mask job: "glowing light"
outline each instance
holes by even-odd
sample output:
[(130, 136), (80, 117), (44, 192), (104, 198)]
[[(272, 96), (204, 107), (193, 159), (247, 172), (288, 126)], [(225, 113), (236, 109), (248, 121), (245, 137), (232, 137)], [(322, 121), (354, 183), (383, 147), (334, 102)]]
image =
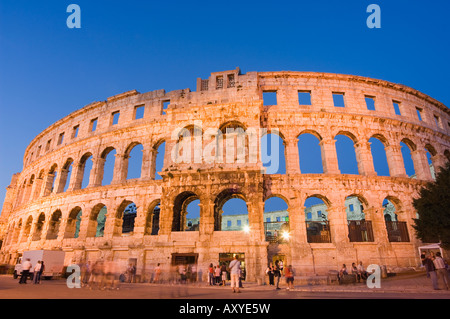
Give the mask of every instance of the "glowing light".
[(289, 240), (290, 236), (289, 232), (285, 231), (281, 233), (281, 235), (284, 240)]
[(243, 230), (245, 233), (249, 233), (250, 231), (250, 227), (248, 226), (244, 226)]

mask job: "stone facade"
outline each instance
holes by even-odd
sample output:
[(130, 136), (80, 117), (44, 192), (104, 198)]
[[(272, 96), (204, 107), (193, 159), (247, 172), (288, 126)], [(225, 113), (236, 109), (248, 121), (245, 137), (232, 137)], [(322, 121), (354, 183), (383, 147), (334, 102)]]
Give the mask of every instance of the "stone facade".
[[(415, 238), (411, 224), (416, 215), (412, 203), (420, 188), (432, 179), (426, 155), (427, 150), (437, 171), (450, 157), (450, 111), (445, 105), (418, 91), (402, 85), (359, 76), (306, 72), (251, 72), (244, 74), (237, 70), (212, 73), (209, 79), (198, 79), (196, 93), (187, 89), (168, 92), (161, 90), (144, 93), (131, 91), (85, 106), (48, 127), (31, 142), (25, 151), (22, 172), (14, 175), (8, 188), (1, 215), (1, 262), (12, 263), (24, 250), (43, 249), (60, 249), (66, 252), (66, 264), (101, 258), (122, 262), (135, 261), (141, 280), (147, 280), (151, 269), (159, 262), (166, 267), (172, 264), (175, 256), (187, 256), (196, 262), (199, 269), (206, 269), (210, 263), (216, 264), (220, 254), (242, 253), (245, 259), (247, 280), (255, 281), (263, 276), (268, 261), (278, 257), (293, 265), (298, 274), (323, 274), (332, 269), (361, 260), (367, 265), (373, 263), (396, 267), (414, 267), (418, 265), (417, 247), (420, 243)], [(263, 128), (280, 135), (285, 145), (286, 174), (265, 174), (261, 160), (237, 162), (197, 160), (198, 152), (190, 153), (195, 161), (181, 164), (171, 154), (178, 151), (177, 137), (172, 134), (179, 128), (195, 129), (200, 121), (201, 129), (214, 128), (224, 132), (227, 127), (247, 129), (252, 127)], [(274, 196), (281, 197), (288, 206), (290, 240), (274, 243), (266, 240), (264, 222), (264, 202)], [(324, 174), (301, 174), (297, 139), (304, 133), (314, 134), (319, 141)], [(250, 231), (220, 231), (221, 210), (225, 202), (232, 198), (241, 198), (247, 203)], [(345, 199), (350, 196), (360, 199), (366, 220), (371, 222), (373, 240), (364, 239), (360, 242), (350, 241)], [(327, 208), (327, 224), (315, 229), (317, 237), (328, 232), (330, 240), (310, 242), (310, 230), (306, 222), (304, 202), (310, 196), (322, 199)], [(347, 135), (354, 143), (359, 175), (340, 174), (334, 138), (339, 134)], [(369, 140), (372, 136), (384, 143), (390, 176), (376, 176)], [(398, 221), (404, 223), (408, 237), (393, 241), (383, 215), (386, 198), (394, 206)], [(194, 200), (200, 200), (200, 223), (197, 231), (184, 231), (186, 206)], [(139, 178), (126, 179), (130, 152), (137, 145), (143, 145), (141, 174)], [(400, 148), (401, 141), (410, 147), (416, 175), (413, 180), (406, 175)], [(116, 151), (112, 183), (102, 186), (105, 159), (112, 150)], [(132, 203), (136, 204), (136, 215), (131, 226), (132, 231), (123, 232), (124, 209)], [(156, 173), (157, 149), (164, 142), (166, 149), (163, 168)], [(87, 159), (92, 156), (93, 160), (88, 187), (81, 187)], [(276, 104), (265, 105), (263, 98), (265, 92), (276, 92)], [(310, 105), (300, 105), (298, 92), (307, 92), (311, 99)], [(332, 93), (343, 95), (345, 107), (335, 107)], [(99, 233), (98, 220), (101, 211), (106, 212), (103, 229)], [(368, 109), (364, 98), (375, 99), (375, 110)], [(245, 144), (246, 158), (255, 151), (255, 145)], [(204, 151), (210, 145), (207, 138), (199, 142)], [(393, 102), (400, 106), (401, 116), (395, 113)], [(140, 110), (144, 110), (142, 119), (135, 116)], [(416, 111), (421, 111), (422, 120), (418, 119)], [(163, 179), (155, 179), (158, 172)]]

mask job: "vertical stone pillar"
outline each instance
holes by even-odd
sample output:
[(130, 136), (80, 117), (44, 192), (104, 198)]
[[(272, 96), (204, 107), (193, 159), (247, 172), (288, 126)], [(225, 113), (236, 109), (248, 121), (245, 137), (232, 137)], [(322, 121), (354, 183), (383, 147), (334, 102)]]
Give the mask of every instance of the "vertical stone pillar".
[(149, 145), (145, 145), (143, 149), (142, 148), (143, 155), (142, 159), (141, 176), (141, 180), (147, 180), (154, 179), (155, 175), (154, 172), (154, 168), (156, 164), (153, 163), (155, 158), (156, 150), (155, 150)]
[(319, 145), (321, 146), (322, 163), (324, 174), (340, 174), (340, 170), (339, 170), (337, 154), (335, 144), (335, 140), (331, 138), (327, 138), (320, 141)]
[(289, 138), (291, 139), (286, 139), (285, 143), (286, 163), (286, 173), (289, 174), (299, 174), (301, 173), (300, 168), (299, 158), (299, 154), (297, 145), (298, 139), (294, 138)]
[(377, 175), (374, 168), (373, 160), (371, 152), (370, 143), (368, 142), (359, 142), (354, 145), (355, 149), (356, 159), (357, 159), (358, 169), (360, 175), (371, 176), (375, 176)]
[(43, 179), (41, 178), (36, 178), (32, 186), (31, 195), (31, 200), (37, 199), (39, 197), (42, 187), (43, 183)]
[(103, 177), (104, 173), (104, 164), (105, 166), (106, 159), (101, 157), (95, 157), (97, 158), (93, 158), (93, 165), (90, 174), (89, 183), (87, 187), (89, 188), (101, 186), (102, 184)]
[(385, 150), (389, 168), (390, 176), (393, 177), (407, 177), (401, 152), (401, 149), (400, 145), (390, 145), (386, 147), (385, 146)]
[(50, 173), (46, 175), (44, 179), (44, 186), (42, 189), (41, 193), (41, 197), (50, 195), (53, 183), (54, 177), (55, 179), (55, 174), (51, 173)]
[(81, 188), (81, 186), (83, 178), (84, 169), (84, 165), (78, 162), (74, 162), (72, 166), (73, 170), (71, 175), (71, 179), (69, 183), (68, 190), (66, 191), (73, 191)]
[(430, 168), (427, 157), (425, 149), (418, 149), (416, 150), (411, 152), (411, 156), (413, 161), (416, 175), (418, 179), (422, 180), (431, 181), (432, 179)]
[(64, 192), (64, 189), (66, 184), (68, 173), (69, 171), (66, 169), (61, 169), (60, 174), (56, 176), (55, 186), (53, 190), (53, 193), (60, 193)]
[(128, 155), (124, 154), (116, 154), (113, 177), (111, 184), (121, 184), (125, 182), (127, 177), (128, 163)]
[(328, 208), (328, 216), (329, 222), (332, 241), (337, 245), (343, 243), (349, 243), (348, 233), (348, 229), (347, 216), (346, 209), (344, 205), (341, 206)]

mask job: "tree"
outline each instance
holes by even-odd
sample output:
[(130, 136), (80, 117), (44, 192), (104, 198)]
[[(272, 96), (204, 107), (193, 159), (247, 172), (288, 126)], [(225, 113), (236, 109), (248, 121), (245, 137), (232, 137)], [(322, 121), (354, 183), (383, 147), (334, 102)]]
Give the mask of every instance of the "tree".
[(418, 218), (414, 220), (415, 225), (412, 226), (416, 231), (417, 238), (424, 242), (441, 242), (441, 246), (446, 249), (450, 249), (450, 161), (445, 164), (438, 173), (434, 182), (428, 184), (420, 190), (420, 197), (413, 200), (413, 205), (418, 214)]

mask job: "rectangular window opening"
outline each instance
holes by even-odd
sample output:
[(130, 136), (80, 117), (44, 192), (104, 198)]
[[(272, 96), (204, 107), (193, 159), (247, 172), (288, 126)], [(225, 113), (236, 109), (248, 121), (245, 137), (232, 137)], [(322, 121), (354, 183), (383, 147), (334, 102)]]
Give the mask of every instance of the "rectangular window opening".
[(96, 131), (97, 127), (98, 118), (94, 118), (96, 119), (91, 120), (90, 127), (90, 131), (92, 132)]
[(435, 115), (434, 116), (435, 123), (438, 128), (441, 128), (440, 120), (439, 116)]
[(273, 105), (277, 105), (277, 92), (275, 91), (267, 91), (263, 92), (263, 104), (266, 106)]
[(58, 145), (61, 145), (63, 143), (64, 139), (64, 137), (65, 133), (61, 133), (59, 136), (58, 141)]
[(345, 107), (344, 93), (339, 93), (335, 92), (334, 94), (333, 92), (333, 102), (335, 107)]
[(170, 104), (170, 100), (165, 100), (167, 101), (162, 101), (162, 114), (165, 115), (166, 115), (166, 111)]
[(216, 79), (216, 89), (222, 89), (223, 87), (223, 76), (217, 76)]
[(298, 93), (299, 105), (311, 105), (311, 91), (298, 91)]
[(46, 145), (45, 151), (48, 151), (50, 149), (51, 141), (52, 140), (48, 140), (47, 144)]
[(120, 116), (120, 112), (118, 111), (114, 112), (112, 114), (112, 125), (117, 125), (119, 121)]
[(141, 119), (144, 117), (145, 106), (143, 105), (139, 106), (136, 106), (135, 109), (135, 115), (134, 119), (136, 120)]
[(416, 108), (416, 110), (418, 118), (419, 121), (423, 121), (422, 112), (424, 111), (420, 108)]
[(228, 81), (227, 82), (227, 87), (230, 88), (235, 87), (235, 75), (233, 74), (229, 74), (227, 77)]
[(375, 97), (371, 96), (365, 96), (365, 100), (368, 111), (369, 110), (375, 111)]
[(393, 104), (394, 110), (396, 115), (401, 115), (400, 108), (400, 102), (394, 101), (393, 100)]
[(74, 138), (78, 137), (79, 127), (79, 125), (78, 125), (74, 127), (73, 126), (72, 138)]

